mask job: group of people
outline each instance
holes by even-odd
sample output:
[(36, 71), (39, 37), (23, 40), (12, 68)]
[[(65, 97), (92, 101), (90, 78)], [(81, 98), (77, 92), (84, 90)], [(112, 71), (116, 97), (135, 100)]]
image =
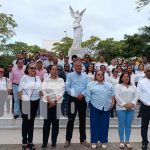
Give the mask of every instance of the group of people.
[[(90, 61), (90, 56), (86, 53), (83, 59), (74, 55), (72, 57), (72, 62), (69, 64), (69, 58), (64, 56), (60, 51), (59, 56), (52, 54), (54, 53), (49, 52), (46, 57), (40, 56), (40, 53), (36, 53), (34, 59), (30, 60), (25, 55), (17, 55), (16, 59), (8, 67), (8, 71), (5, 75), (4, 68), (0, 68), (0, 89), (1, 95), (5, 98), (2, 98), (0, 107), (1, 115), (3, 115), (5, 101), (8, 95), (12, 94), (13, 106), (13, 115), (14, 119), (22, 117), (22, 150), (35, 149), (35, 145), (33, 143), (34, 121), (36, 117), (41, 111), (44, 119), (43, 130), (43, 139), (42, 148), (43, 150), (47, 148), (51, 123), (52, 125), (52, 133), (51, 139), (52, 143), (51, 147), (56, 149), (57, 137), (59, 133), (59, 125), (60, 109), (63, 115), (67, 115), (68, 119), (66, 130), (66, 141), (63, 148), (69, 148), (73, 134), (74, 122), (78, 112), (79, 122), (80, 143), (84, 146), (96, 149), (99, 140), (103, 149), (107, 148), (110, 115), (113, 118), (115, 111), (118, 118), (118, 132), (120, 140), (119, 147), (122, 149), (127, 148), (132, 150), (132, 146), (130, 143), (131, 127), (134, 116), (134, 109), (139, 99), (141, 103), (140, 113), (141, 119), (142, 150), (147, 150), (148, 140), (148, 127), (150, 119), (150, 65), (148, 62), (146, 57), (144, 57), (142, 62), (138, 63), (135, 58), (131, 60), (130, 64), (126, 64), (122, 61), (118, 62), (113, 58), (110, 65), (107, 64), (103, 56), (99, 56), (99, 62), (95, 63)], [(88, 111), (90, 118), (90, 126), (91, 140), (89, 144), (86, 139), (86, 115)], [(9, 112), (11, 108), (7, 107), (7, 111)]]

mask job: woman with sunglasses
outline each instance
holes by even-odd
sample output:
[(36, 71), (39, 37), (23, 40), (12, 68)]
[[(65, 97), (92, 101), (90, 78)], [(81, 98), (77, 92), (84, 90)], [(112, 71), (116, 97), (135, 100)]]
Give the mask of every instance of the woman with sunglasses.
[(21, 78), (19, 85), (18, 92), (19, 90), (19, 96), (21, 100), (21, 104), (22, 122), (22, 150), (26, 150), (28, 149), (32, 150), (36, 148), (35, 147), (33, 143), (33, 139), (34, 123), (35, 118), (37, 114), (37, 111), (39, 104), (41, 93), (41, 81), (39, 77), (37, 76), (36, 75), (36, 64), (34, 63), (32, 63), (28, 65), (25, 71), (25, 75)]
[(90, 126), (91, 134), (91, 140), (92, 146), (91, 144), (92, 149), (96, 149), (97, 145), (97, 143), (99, 140), (102, 144), (102, 149), (106, 149), (107, 148), (108, 136), (109, 122), (110, 114), (110, 110), (114, 105), (115, 104), (114, 97), (114, 91), (112, 85), (108, 82), (105, 81), (103, 72), (99, 70), (95, 73), (95, 77), (94, 81), (90, 82), (87, 87), (86, 96), (86, 100), (89, 105), (90, 111), (90, 122), (91, 128)]

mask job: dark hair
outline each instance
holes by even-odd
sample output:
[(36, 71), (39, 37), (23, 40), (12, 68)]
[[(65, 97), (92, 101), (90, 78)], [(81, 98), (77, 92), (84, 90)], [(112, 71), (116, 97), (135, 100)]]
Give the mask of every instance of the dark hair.
[(123, 69), (121, 65), (117, 65), (116, 69), (120, 68), (123, 72)]
[(87, 75), (89, 72), (89, 66), (92, 65), (93, 67), (92, 74), (94, 74), (94, 63), (93, 65), (92, 63), (88, 65), (85, 71)]
[(101, 65), (100, 68), (101, 69), (103, 67), (107, 68), (106, 67), (105, 65)]
[(16, 64), (20, 61), (22, 61), (24, 65), (24, 59), (23, 58), (19, 58), (18, 60), (17, 58)]
[(117, 68), (113, 68), (112, 71), (112, 75), (115, 71), (116, 69), (117, 71)]
[(30, 65), (29, 63), (26, 67), (25, 71), (23, 72), (27, 75), (29, 75), (29, 71), (28, 73), (29, 65)]
[(127, 74), (129, 76), (129, 80), (128, 85), (131, 85), (131, 81), (130, 74), (127, 72), (123, 72), (120, 77), (119, 82), (119, 84), (122, 84), (123, 83), (122, 79), (125, 74)]
[(50, 72), (53, 66), (56, 66), (58, 70), (58, 66), (56, 65), (49, 65), (47, 68), (47, 73), (51, 73)]
[(130, 65), (128, 65), (127, 70), (128, 72), (128, 68), (131, 67), (132, 67), (132, 73), (136, 74), (135, 73), (134, 66)]
[(98, 70), (97, 72), (96, 70), (94, 77), (94, 82), (96, 80), (96, 76), (99, 71), (100, 71), (103, 75), (103, 79), (104, 77), (105, 79), (104, 74), (101, 70)]
[(144, 66), (141, 62), (138, 66), (138, 70), (139, 70), (139, 66), (142, 65), (143, 66), (143, 70), (144, 70)]
[(77, 55), (72, 55), (71, 59), (73, 60), (73, 58), (78, 58)]

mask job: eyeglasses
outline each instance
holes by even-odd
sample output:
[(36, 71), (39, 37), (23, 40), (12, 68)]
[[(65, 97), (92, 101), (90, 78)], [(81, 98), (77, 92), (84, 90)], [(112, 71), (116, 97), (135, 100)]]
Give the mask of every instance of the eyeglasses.
[(32, 70), (36, 70), (36, 68), (32, 67), (29, 68)]
[(102, 74), (95, 74), (98, 76), (105, 76)]

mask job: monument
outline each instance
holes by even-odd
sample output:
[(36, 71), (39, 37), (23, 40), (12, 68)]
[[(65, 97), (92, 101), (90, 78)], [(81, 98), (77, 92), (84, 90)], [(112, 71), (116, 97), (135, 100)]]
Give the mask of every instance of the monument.
[(71, 5), (69, 8), (71, 13), (71, 17), (72, 16), (74, 20), (73, 25), (74, 34), (73, 43), (70, 49), (69, 50), (68, 55), (70, 59), (72, 55), (76, 55), (80, 57), (82, 57), (81, 49), (81, 45), (83, 33), (82, 25), (80, 23), (82, 19), (83, 13), (84, 13), (86, 9), (82, 10), (84, 11), (79, 12), (78, 9), (76, 12), (72, 9)]

